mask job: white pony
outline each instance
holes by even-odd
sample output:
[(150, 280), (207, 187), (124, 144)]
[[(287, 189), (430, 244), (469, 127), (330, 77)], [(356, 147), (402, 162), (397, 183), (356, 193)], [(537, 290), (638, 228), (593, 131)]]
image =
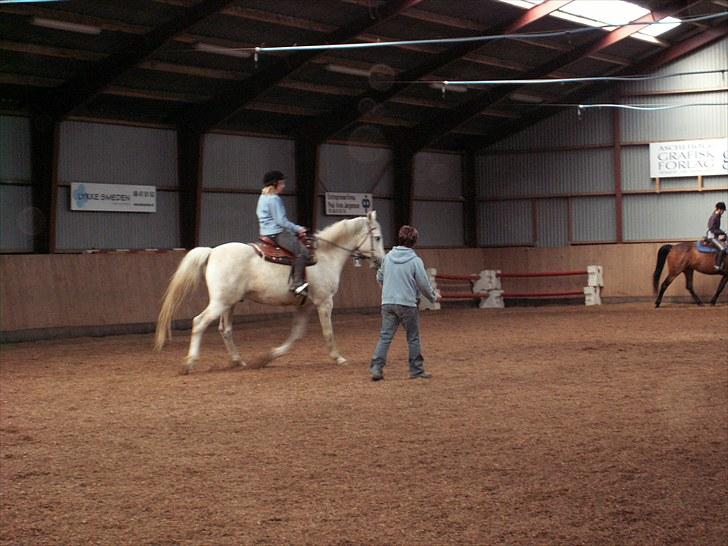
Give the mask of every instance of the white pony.
[(175, 312), (183, 300), (197, 285), (204, 275), (208, 287), (209, 304), (193, 321), (189, 350), (181, 373), (185, 374), (191, 371), (199, 357), (201, 338), (209, 324), (219, 318), (219, 328), (233, 367), (245, 365), (233, 341), (232, 324), (234, 306), (245, 299), (264, 304), (294, 306), (295, 310), (292, 330), (287, 340), (281, 345), (272, 349), (264, 361), (266, 363), (287, 353), (294, 342), (302, 336), (308, 319), (309, 301), (316, 306), (324, 338), (328, 346), (329, 356), (339, 364), (345, 363), (335, 344), (331, 322), (333, 298), (338, 289), (341, 272), (348, 258), (369, 259), (372, 267), (379, 266), (384, 255), (381, 228), (376, 219), (376, 213), (372, 210), (366, 216), (342, 220), (326, 228), (317, 234), (316, 264), (306, 268), (306, 277), (309, 283), (308, 300), (302, 305), (301, 298), (289, 291), (290, 266), (276, 264), (266, 261), (248, 244), (233, 242), (214, 247), (198, 247), (187, 253), (175, 272), (165, 293), (156, 328), (155, 349), (160, 351), (171, 332), (171, 322)]

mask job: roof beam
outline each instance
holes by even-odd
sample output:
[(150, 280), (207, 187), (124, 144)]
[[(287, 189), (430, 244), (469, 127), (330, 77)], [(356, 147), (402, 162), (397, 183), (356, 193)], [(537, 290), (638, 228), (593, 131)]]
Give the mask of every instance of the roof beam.
[[(380, 103), (390, 99), (409, 86), (408, 81), (414, 81), (434, 72), (438, 69), (479, 49), (483, 44), (478, 42), (460, 44), (435, 55), (427, 62), (412, 69), (399, 74), (398, 79), (403, 83), (393, 83), (385, 90), (371, 89), (363, 95), (355, 97), (346, 105), (317, 119), (311, 123), (304, 124), (296, 130), (297, 134), (322, 142), (356, 121), (360, 116), (358, 105), (362, 100), (367, 99)], [(547, 1), (526, 11), (510, 24), (493, 26), (485, 30), (486, 34), (511, 33), (519, 30), (565, 5), (569, 0), (547, 0)], [(482, 35), (481, 31), (476, 35)]]
[[(524, 86), (517, 84), (501, 85), (480, 93), (473, 99), (422, 124), (413, 130), (407, 132), (402, 136), (414, 152), (419, 150), (481, 113), (486, 108), (505, 98)], [(632, 25), (618, 28), (603, 35), (580, 47), (563, 53), (550, 61), (532, 69), (520, 77), (523, 79), (533, 79), (545, 77), (581, 59), (592, 55), (628, 37), (656, 20), (660, 20), (679, 11), (684, 5), (681, 0), (673, 0), (666, 9), (649, 13), (636, 21), (645, 25)]]
[[(173, 120), (180, 127), (191, 127), (198, 131), (206, 132), (233, 115), (254, 99), (282, 80), (295, 70), (319, 54), (316, 50), (293, 54), (275, 62), (267, 68), (263, 69), (244, 81), (231, 83), (219, 94), (200, 106), (185, 110)], [(378, 19), (373, 20), (367, 15), (361, 17), (346, 26), (323, 37), (322, 42), (336, 43), (351, 40), (372, 27), (419, 3), (422, 0), (391, 0), (377, 10)]]
[(136, 36), (117, 53), (103, 59), (84, 70), (57, 88), (39, 94), (31, 104), (35, 111), (54, 118), (61, 118), (112, 83), (121, 73), (137, 64), (171, 38), (207, 16), (217, 12), (233, 0), (203, 0), (188, 9), (181, 15), (155, 28), (145, 35)]
[[(658, 53), (622, 71), (619, 75), (625, 75), (636, 74), (653, 71), (663, 66), (695, 52), (699, 49), (705, 47), (722, 39), (728, 35), (728, 26), (723, 26), (710, 29)], [(546, 104), (527, 118), (505, 124), (499, 129), (486, 137), (470, 139), (469, 146), (475, 149), (482, 149), (529, 127), (562, 111), (562, 108), (550, 107)], [(575, 104), (579, 104), (595, 94), (615, 87), (619, 83), (615, 82), (607, 85), (596, 83), (583, 87), (559, 98), (559, 103), (568, 100)]]

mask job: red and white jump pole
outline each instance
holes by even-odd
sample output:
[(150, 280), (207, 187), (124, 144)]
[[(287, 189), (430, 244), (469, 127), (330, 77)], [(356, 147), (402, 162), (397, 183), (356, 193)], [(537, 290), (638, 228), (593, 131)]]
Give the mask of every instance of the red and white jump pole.
[[(556, 272), (540, 272), (504, 273), (499, 270), (484, 270), (477, 274), (462, 275), (438, 274), (436, 269), (432, 268), (427, 270), (433, 287), (440, 292), (443, 301), (454, 300), (479, 300), (479, 308), (504, 308), (504, 299), (513, 298), (541, 298), (579, 296), (583, 296), (586, 306), (601, 304), (601, 287), (603, 287), (602, 266), (591, 265), (583, 270)], [(555, 277), (558, 276), (587, 276), (587, 285), (581, 290), (572, 290), (549, 292), (512, 292), (504, 291), (500, 279), (509, 278)], [(470, 292), (442, 292), (441, 288), (454, 281), (460, 283), (470, 283)], [(420, 303), (420, 309), (440, 309), (440, 303), (431, 303), (423, 298)]]

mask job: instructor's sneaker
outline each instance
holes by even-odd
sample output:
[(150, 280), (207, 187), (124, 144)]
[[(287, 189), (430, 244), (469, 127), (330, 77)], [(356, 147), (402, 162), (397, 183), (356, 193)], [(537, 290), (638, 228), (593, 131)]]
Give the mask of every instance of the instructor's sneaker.
[(432, 378), (432, 374), (422, 371), (424, 372), (415, 375), (411, 375), (410, 374), (409, 379), (428, 379)]

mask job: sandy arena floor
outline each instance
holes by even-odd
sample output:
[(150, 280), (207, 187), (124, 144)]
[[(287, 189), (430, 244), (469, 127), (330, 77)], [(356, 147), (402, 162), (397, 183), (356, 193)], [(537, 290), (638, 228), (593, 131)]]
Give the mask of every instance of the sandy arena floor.
[[(706, 307), (670, 303), (658, 310), (641, 303), (586, 308), (574, 306), (488, 310), (458, 308), (422, 315), (423, 350), (432, 381), (406, 380), (406, 344), (401, 331), (395, 339), (383, 382), (371, 383), (367, 368), (378, 334), (378, 315), (334, 315), (338, 345), (350, 364), (340, 367), (328, 361), (318, 325), (313, 322), (293, 353), (262, 369), (207, 371), (209, 365), (226, 365), (221, 337), (212, 329), (204, 337), (201, 367), (191, 376), (176, 375), (188, 342), (188, 332), (178, 332), (162, 353), (152, 353), (152, 335), (87, 338), (4, 345), (0, 357), (0, 544), (273, 545), (619, 544), (726, 545), (728, 524), (728, 306)], [(245, 359), (253, 361), (287, 336), (288, 321), (236, 325), (235, 338)]]

